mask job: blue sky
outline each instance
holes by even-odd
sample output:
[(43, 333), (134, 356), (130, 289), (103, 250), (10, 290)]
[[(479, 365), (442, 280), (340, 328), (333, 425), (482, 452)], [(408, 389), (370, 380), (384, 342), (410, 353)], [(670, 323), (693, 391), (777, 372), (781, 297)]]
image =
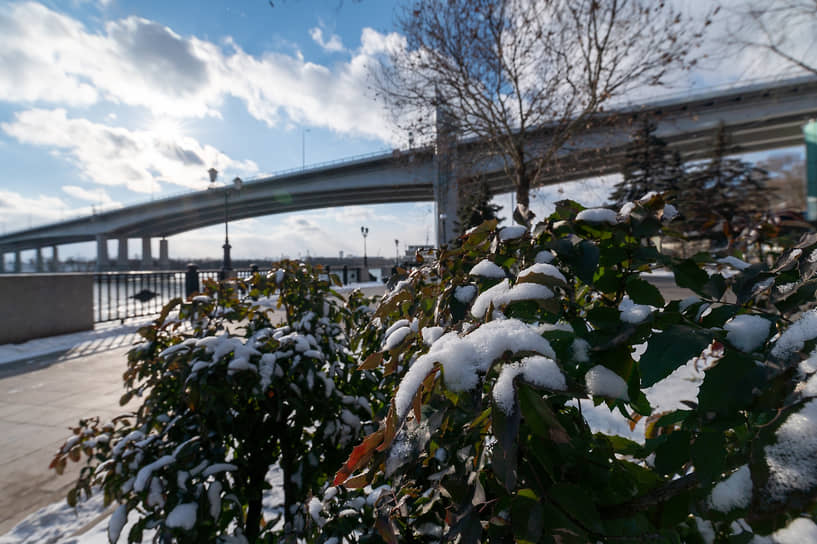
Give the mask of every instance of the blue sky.
[[(273, 8), (266, 0), (222, 1), (70, 0), (4, 3), (0, 17), (0, 233), (207, 187), (207, 168), (218, 168), (221, 182), (239, 176), (246, 179), (289, 168), (326, 161), (395, 147), (402, 142), (369, 92), (368, 67), (398, 36), (391, 23), (396, 2), (388, 0), (275, 0)], [(378, 206), (357, 206), (245, 220), (230, 225), (235, 258), (251, 258), (362, 253), (361, 225), (369, 226), (369, 254), (394, 255), (394, 238), (403, 246), (434, 239), (431, 203)], [(169, 238), (172, 257), (219, 257), (222, 227), (217, 226)], [(534, 196), (533, 205), (540, 215), (549, 201), (567, 196), (593, 204), (605, 200), (605, 184), (590, 180), (561, 190), (551, 188)], [(746, 78), (750, 59), (732, 60), (727, 67), (690, 74), (680, 86), (692, 81), (705, 85)], [(93, 256), (96, 250), (90, 243), (60, 247), (60, 257)], [(141, 242), (131, 239), (129, 253), (140, 253)], [(509, 210), (508, 197), (499, 198)]]

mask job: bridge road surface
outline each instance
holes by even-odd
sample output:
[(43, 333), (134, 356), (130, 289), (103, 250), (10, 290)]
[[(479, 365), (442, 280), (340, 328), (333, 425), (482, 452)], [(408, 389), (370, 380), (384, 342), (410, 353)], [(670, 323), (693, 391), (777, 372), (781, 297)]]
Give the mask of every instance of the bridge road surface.
[[(124, 407), (119, 407), (119, 398), (123, 392), (122, 375), (126, 368), (126, 353), (139, 339), (134, 326), (106, 337), (101, 341), (83, 349), (74, 348), (58, 354), (0, 366), (0, 537), (27, 516), (42, 507), (64, 500), (83, 463), (69, 462), (63, 475), (59, 476), (47, 467), (56, 451), (71, 434), (69, 426), (75, 425), (81, 417), (99, 416), (106, 420), (138, 406), (138, 398)], [(672, 277), (652, 276), (649, 280), (658, 286), (667, 299), (682, 299), (692, 293), (675, 286)], [(368, 287), (363, 289), (367, 295), (381, 294), (384, 288)]]

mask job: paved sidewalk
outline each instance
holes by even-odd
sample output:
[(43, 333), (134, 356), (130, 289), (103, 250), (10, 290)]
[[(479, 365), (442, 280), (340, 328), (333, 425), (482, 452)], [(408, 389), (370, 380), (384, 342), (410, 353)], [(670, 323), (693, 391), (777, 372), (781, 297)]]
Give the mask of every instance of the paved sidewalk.
[(0, 366), (0, 490), (0, 535), (4, 534), (27, 515), (41, 507), (64, 499), (74, 477), (78, 474), (81, 464), (69, 463), (65, 474), (59, 476), (47, 467), (57, 449), (71, 433), (69, 426), (76, 424), (80, 418), (97, 415), (104, 419), (109, 419), (127, 409), (119, 406), (119, 399), (123, 391), (121, 375), (126, 370), (126, 352), (138, 337), (132, 330), (126, 330), (125, 334), (111, 335), (94, 347), (84, 343), (59, 355), (39, 358)]

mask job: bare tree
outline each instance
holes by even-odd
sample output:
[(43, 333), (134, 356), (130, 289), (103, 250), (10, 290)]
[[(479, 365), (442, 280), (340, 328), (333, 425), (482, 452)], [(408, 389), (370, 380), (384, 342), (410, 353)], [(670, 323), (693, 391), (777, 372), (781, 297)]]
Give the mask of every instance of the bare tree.
[(415, 0), (397, 16), (397, 27), (406, 38), (403, 47), (393, 49), (375, 73), (375, 85), (399, 127), (412, 133), (414, 137), (431, 139), (435, 124), (434, 109), (439, 107), (456, 121), (460, 133), (481, 143), (478, 148), (483, 158), (500, 157), (507, 175), (515, 182), (517, 205), (513, 218), (524, 225), (530, 223), (529, 194), (576, 130), (589, 122), (588, 117), (631, 90), (661, 84), (673, 70), (693, 64), (692, 53), (702, 34), (691, 30), (693, 22), (657, 0)]
[(727, 10), (731, 15), (730, 19), (735, 25), (729, 29), (729, 40), (733, 46), (769, 53), (791, 65), (817, 75), (817, 63), (812, 56), (817, 44), (817, 0), (751, 0), (739, 3), (736, 7)]

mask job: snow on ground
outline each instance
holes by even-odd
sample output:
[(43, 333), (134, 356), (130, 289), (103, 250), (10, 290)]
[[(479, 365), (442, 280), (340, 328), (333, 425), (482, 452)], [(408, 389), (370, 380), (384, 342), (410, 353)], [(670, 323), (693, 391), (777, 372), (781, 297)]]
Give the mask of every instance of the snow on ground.
[(92, 330), (44, 338), (33, 339), (23, 343), (0, 345), (0, 365), (29, 360), (56, 354), (70, 350), (79, 356), (87, 352), (95, 352), (108, 347), (117, 347), (117, 345), (130, 345), (122, 342), (122, 338), (131, 335), (136, 339), (135, 333), (140, 327), (148, 324), (156, 316), (127, 319), (123, 325), (116, 321), (96, 324)]

